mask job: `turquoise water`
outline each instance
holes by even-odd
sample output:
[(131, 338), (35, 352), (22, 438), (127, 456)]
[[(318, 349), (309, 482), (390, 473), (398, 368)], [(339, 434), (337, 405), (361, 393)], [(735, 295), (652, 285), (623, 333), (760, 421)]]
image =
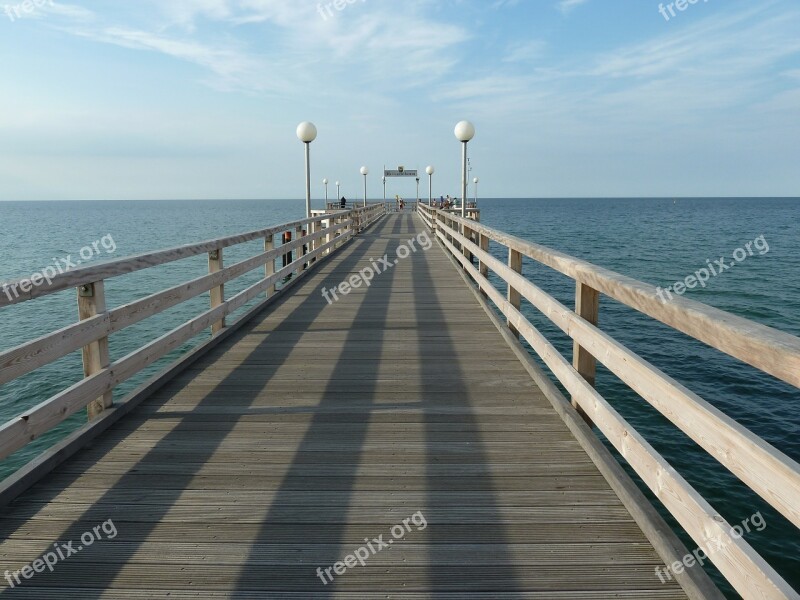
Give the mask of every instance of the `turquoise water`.
[[(482, 222), (666, 289), (722, 256), (731, 264), (734, 251), (750, 242), (753, 255), (708, 281), (706, 287), (688, 290), (685, 296), (800, 336), (800, 201), (792, 199), (622, 199), (542, 200), (482, 200)], [(111, 255), (102, 248), (94, 260), (106, 260), (277, 224), (302, 217), (302, 201), (161, 202), (78, 202), (0, 203), (0, 246), (6, 258), (0, 265), (0, 282), (26, 277), (106, 236), (112, 235), (117, 250)], [(602, 298), (601, 328), (797, 461), (800, 458), (800, 393), (795, 389), (606, 298)], [(796, 589), (800, 589), (800, 533), (742, 485), (609, 372), (599, 368), (597, 389), (675, 466), (732, 525), (760, 512), (766, 523), (764, 530), (745, 537)], [(32, 302), (2, 309), (1, 349), (9, 348), (76, 320), (75, 291), (66, 291)], [(82, 378), (80, 354), (76, 353), (0, 388), (0, 422), (4, 422)], [(207, 272), (206, 257), (198, 257), (106, 281), (109, 305), (116, 306)], [(119, 358), (207, 307), (207, 296), (203, 296), (111, 337), (112, 360)], [(569, 307), (574, 301), (574, 282), (526, 259), (523, 271), (539, 285)], [(85, 420), (80, 413), (0, 465), (0, 479)], [(566, 356), (571, 356), (572, 343), (530, 306), (523, 310)], [(200, 336), (120, 388), (117, 397), (206, 337)], [(256, 254), (258, 241), (226, 252), (226, 263)], [(257, 271), (225, 289), (235, 293), (258, 279)], [(501, 259), (507, 258), (499, 246), (490, 248)]]

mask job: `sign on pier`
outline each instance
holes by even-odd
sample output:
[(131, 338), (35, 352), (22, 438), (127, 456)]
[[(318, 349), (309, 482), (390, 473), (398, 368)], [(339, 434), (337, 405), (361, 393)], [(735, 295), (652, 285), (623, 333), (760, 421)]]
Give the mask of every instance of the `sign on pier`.
[(418, 170), (406, 170), (403, 166), (399, 166), (397, 170), (392, 170), (384, 169), (384, 177), (417, 177)]

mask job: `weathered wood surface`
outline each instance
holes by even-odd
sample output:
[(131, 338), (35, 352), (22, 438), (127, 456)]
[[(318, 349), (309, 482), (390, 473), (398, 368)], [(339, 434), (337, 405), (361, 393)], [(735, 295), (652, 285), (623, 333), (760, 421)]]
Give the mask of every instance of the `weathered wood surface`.
[[(331, 305), (321, 295), (386, 254), (392, 262), (399, 246), (424, 229), (419, 220), (407, 213), (389, 216), (349, 244), (283, 298), (188, 369), (87, 448), (20, 497), (0, 514), (0, 572), (19, 570), (61, 541), (80, 540), (81, 535), (111, 518), (119, 534), (114, 539), (99, 541), (7, 594), (22, 598), (283, 598), (517, 599), (686, 598), (674, 581), (661, 584), (653, 569), (663, 564), (635, 522), (519, 362), (438, 245), (418, 251)], [(420, 531), (414, 524), (406, 536), (325, 586), (316, 575), (317, 567), (328, 568), (365, 543), (364, 538), (391, 537), (390, 528), (420, 510), (428, 525)]]
[[(712, 553), (709, 540), (718, 540), (722, 547), (713, 562), (733, 586), (747, 598), (800, 598), (797, 594), (753, 548), (739, 536), (733, 535), (730, 526), (690, 484), (601, 396), (591, 386), (509, 300), (505, 299), (496, 289), (488, 288), (488, 295), (509, 321), (509, 327), (521, 334), (569, 392), (579, 407), (615, 447), (669, 511), (705, 552)], [(594, 327), (496, 259), (487, 255), (453, 229), (453, 243), (439, 230), (436, 234), (474, 279), (480, 277), (479, 271), (465, 259), (454, 243), (458, 243), (474, 251), (511, 285), (518, 285), (523, 295), (555, 323), (567, 318), (578, 320), (574, 329), (564, 326), (563, 330), (583, 345), (583, 339), (575, 333), (582, 327), (604, 338), (602, 355), (590, 346), (591, 353), (603, 356), (604, 362), (638, 391), (637, 383), (649, 375), (655, 380), (670, 385), (672, 381), (651, 366), (633, 382), (626, 379), (625, 372), (617, 372), (608, 359), (617, 348), (630, 354), (634, 363), (645, 364), (643, 360), (626, 350)], [(734, 430), (752, 446), (764, 450), (758, 458), (776, 462), (777, 469), (765, 469), (774, 480), (779, 472), (786, 478), (778, 480), (778, 485), (789, 488), (782, 495), (785, 500), (775, 505), (792, 507), (791, 500), (797, 497), (796, 468), (792, 461), (750, 433), (720, 412), (716, 429)], [(767, 484), (766, 477), (752, 488), (757, 491)], [(704, 402), (698, 397), (695, 402), (702, 410)], [(720, 433), (711, 426), (710, 430), (716, 437)]]

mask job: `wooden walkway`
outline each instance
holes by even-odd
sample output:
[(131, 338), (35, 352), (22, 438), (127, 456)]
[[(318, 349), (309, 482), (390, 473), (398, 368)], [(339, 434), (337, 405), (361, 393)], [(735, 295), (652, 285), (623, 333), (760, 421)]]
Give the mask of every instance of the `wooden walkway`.
[[(0, 597), (48, 599), (134, 598), (445, 599), (686, 598), (675, 582), (661, 583), (653, 570), (663, 563), (604, 478), (532, 380), (439, 245), (416, 251), (365, 286), (329, 305), (322, 294), (386, 254), (392, 261), (400, 244), (427, 231), (415, 214), (389, 215), (338, 252), (283, 297), (123, 419), (108, 432), (1, 511), (0, 573), (37, 559), (59, 540), (79, 546), (82, 534), (111, 519), (118, 534), (112, 541), (104, 538)], [(379, 536), (394, 543), (324, 585), (318, 574)]]

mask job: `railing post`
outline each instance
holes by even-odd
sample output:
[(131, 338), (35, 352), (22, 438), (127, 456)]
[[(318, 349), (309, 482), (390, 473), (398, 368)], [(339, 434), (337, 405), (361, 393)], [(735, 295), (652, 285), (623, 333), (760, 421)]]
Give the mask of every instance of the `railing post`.
[[(509, 253), (508, 266), (514, 271), (521, 274), (522, 272), (522, 256), (520, 252), (509, 248)], [(513, 307), (519, 310), (521, 306), (521, 297), (520, 292), (509, 283), (507, 293), (507, 298)], [(508, 321), (508, 325), (510, 329), (515, 336), (519, 337), (519, 331)]]
[[(209, 273), (216, 273), (223, 269), (223, 252), (222, 248), (209, 252)], [(212, 310), (224, 303), (224, 283), (210, 290), (210, 301)], [(223, 330), (227, 326), (224, 316), (221, 320), (212, 324), (212, 336)]]
[[(305, 255), (305, 248), (304, 244), (299, 244), (296, 249), (295, 257), (297, 261)], [(296, 240), (300, 240), (303, 236), (303, 225), (299, 225), (296, 229)], [(299, 276), (302, 272), (304, 267), (301, 262), (295, 272), (295, 276)]]
[[(463, 237), (467, 240), (472, 241), (472, 229), (465, 225), (463, 227)], [(467, 248), (466, 244), (463, 244), (463, 254), (466, 259), (471, 263), (473, 259), (473, 255)]]
[[(599, 323), (599, 312), (600, 292), (581, 282), (576, 280), (576, 293), (575, 310), (576, 314), (595, 326)], [(594, 387), (596, 375), (596, 358), (575, 341), (573, 347), (573, 366), (588, 383)], [(577, 402), (573, 399), (572, 404), (591, 426), (592, 422), (579, 407)]]
[[(265, 263), (265, 277), (269, 277), (275, 273), (275, 260), (274, 257)], [(265, 238), (264, 250), (268, 252), (275, 248), (274, 239), (274, 235), (270, 235)], [(275, 294), (276, 290), (275, 282), (267, 288), (266, 295), (268, 298)]]
[[(578, 281), (576, 284), (576, 303), (575, 312), (584, 319), (594, 325), (598, 325), (599, 315), (599, 303), (600, 295), (598, 291), (583, 283)], [(596, 368), (596, 358), (576, 342), (574, 342), (573, 366), (590, 385), (594, 386), (595, 382)]]
[[(332, 229), (333, 221), (332, 217), (329, 217), (325, 222), (325, 227), (327, 231), (325, 238), (325, 245), (329, 244), (333, 239)], [(332, 251), (330, 247), (325, 251), (325, 255), (330, 255)]]
[[(316, 221), (309, 223), (308, 229), (309, 235), (313, 235), (317, 232), (317, 228), (320, 223)], [(310, 241), (309, 246), (309, 252), (312, 253), (317, 248), (318, 242), (315, 238), (314, 240)], [(312, 265), (316, 260), (316, 256), (311, 259)]]
[[(489, 237), (484, 234), (480, 233), (478, 235), (479, 241), (479, 245), (482, 251), (488, 254), (489, 250)], [(483, 277), (488, 279), (489, 269), (485, 262), (479, 259), (479, 272)], [(484, 290), (484, 287), (479, 281), (479, 290), (484, 296), (488, 296)]]
[[(82, 285), (78, 289), (78, 299), (79, 319), (82, 321), (103, 313), (107, 311), (103, 280), (89, 284)], [(107, 368), (110, 363), (108, 337), (103, 337), (89, 344), (82, 349), (83, 367), (85, 377), (89, 377)], [(113, 391), (109, 391), (87, 405), (88, 421), (96, 418), (113, 405)]]

